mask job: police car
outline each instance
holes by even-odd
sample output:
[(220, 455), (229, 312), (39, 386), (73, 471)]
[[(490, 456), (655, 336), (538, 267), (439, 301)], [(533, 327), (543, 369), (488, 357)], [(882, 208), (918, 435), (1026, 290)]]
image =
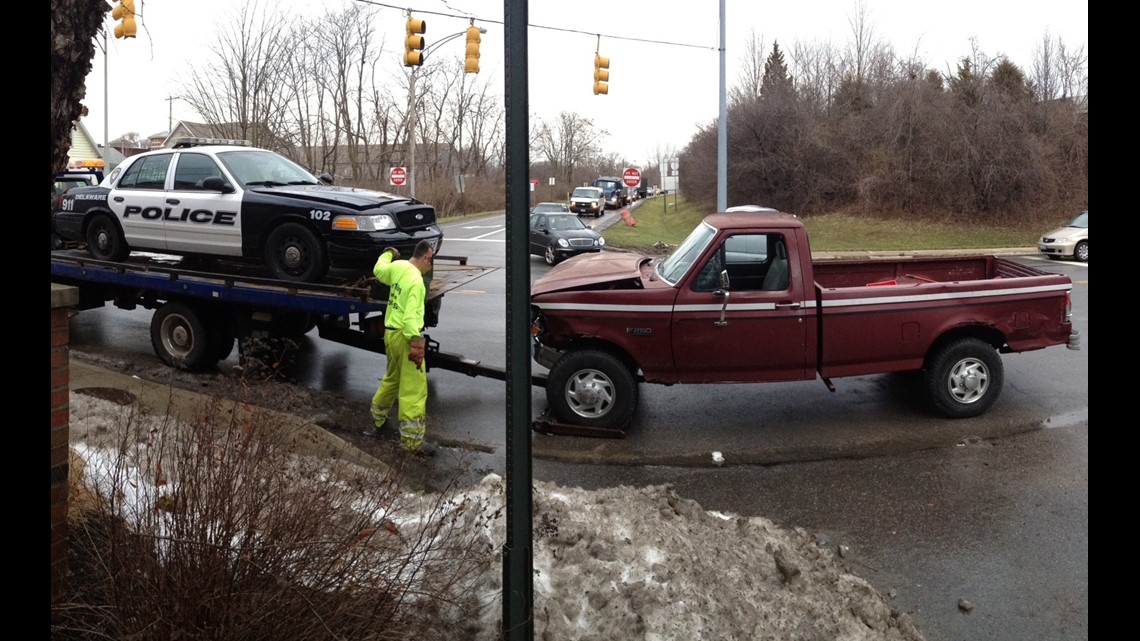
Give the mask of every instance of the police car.
[(297, 282), (317, 282), (332, 268), (370, 268), (383, 248), (392, 246), (408, 257), (419, 240), (430, 239), (438, 252), (443, 236), (432, 207), (420, 201), (383, 192), (331, 185), (328, 175), (318, 178), (280, 154), (252, 147), (245, 141), (214, 139), (182, 139), (171, 148), (134, 155), (115, 168), (99, 186), (72, 188), (61, 197), (52, 216), (53, 231), (66, 240), (85, 242), (88, 252), (97, 260), (124, 261), (133, 250), (201, 257), (220, 257), (264, 264), (275, 278)]

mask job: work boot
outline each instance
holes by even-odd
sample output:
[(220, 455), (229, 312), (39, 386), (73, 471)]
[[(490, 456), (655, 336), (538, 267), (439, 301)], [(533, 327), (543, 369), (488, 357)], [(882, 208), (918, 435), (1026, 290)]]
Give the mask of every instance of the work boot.
[(403, 447), (404, 451), (411, 455), (419, 457), (428, 458), (434, 457), (438, 452), (438, 446), (437, 446), (429, 441), (423, 441), (417, 448), (413, 449)]

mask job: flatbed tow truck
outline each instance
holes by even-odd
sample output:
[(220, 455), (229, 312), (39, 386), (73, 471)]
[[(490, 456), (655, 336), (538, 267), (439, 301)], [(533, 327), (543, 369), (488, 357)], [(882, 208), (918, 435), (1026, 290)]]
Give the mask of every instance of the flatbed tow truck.
[[(113, 305), (122, 309), (154, 309), (149, 332), (155, 354), (169, 366), (192, 371), (210, 368), (231, 355), (236, 341), (240, 349), (247, 339), (296, 339), (315, 328), (323, 339), (383, 355), (383, 316), (387, 301), (387, 289), (368, 275), (355, 274), (351, 277), (331, 274), (321, 283), (308, 284), (283, 281), (263, 276), (257, 269), (245, 264), (226, 265), (214, 260), (198, 263), (191, 259), (158, 254), (134, 254), (125, 262), (94, 260), (83, 250), (58, 250), (51, 253), (51, 282), (75, 287), (79, 290), (79, 311)], [(444, 295), (498, 268), (467, 265), (466, 257), (437, 255), (425, 305), (425, 325), (436, 327)], [(428, 370), (437, 369), (506, 381), (506, 369), (440, 350), (440, 344), (425, 333), (427, 348), (425, 360)], [(532, 424), (536, 432), (611, 438), (624, 438), (624, 430), (588, 428), (555, 422), (545, 412)], [(532, 385), (544, 387), (548, 378), (544, 373), (531, 376)]]

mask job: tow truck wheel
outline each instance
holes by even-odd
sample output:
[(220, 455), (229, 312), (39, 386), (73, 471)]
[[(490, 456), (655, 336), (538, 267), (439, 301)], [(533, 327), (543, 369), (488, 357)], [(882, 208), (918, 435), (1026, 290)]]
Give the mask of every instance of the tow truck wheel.
[(963, 338), (946, 345), (933, 354), (926, 369), (926, 380), (929, 397), (934, 407), (950, 418), (965, 418), (981, 415), (992, 406), (1000, 394), (1004, 376), (1001, 358), (994, 348), (984, 341), (974, 338)]
[(306, 227), (297, 223), (285, 223), (274, 229), (269, 235), (265, 249), (265, 261), (275, 278), (296, 282), (318, 282), (327, 273), (328, 263), (324, 247), (318, 238)]
[(597, 350), (570, 351), (556, 362), (550, 372), (546, 387), (548, 403), (557, 419), (569, 423), (592, 427), (616, 429), (625, 428), (632, 419), (638, 400), (638, 388), (633, 373), (620, 360), (608, 353)]
[(150, 327), (152, 346), (156, 354), (165, 364), (184, 370), (197, 370), (217, 362), (215, 357), (219, 350), (208, 329), (201, 314), (192, 306), (179, 302), (168, 302), (154, 312)]
[(129, 249), (125, 240), (115, 221), (109, 216), (101, 214), (95, 217), (87, 227), (86, 242), (88, 251), (95, 259), (122, 262), (129, 254)]

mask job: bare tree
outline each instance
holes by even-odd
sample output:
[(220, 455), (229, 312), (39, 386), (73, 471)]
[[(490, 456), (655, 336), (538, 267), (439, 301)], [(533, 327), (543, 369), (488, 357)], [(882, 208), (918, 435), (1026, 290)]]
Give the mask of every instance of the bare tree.
[(1046, 32), (1035, 51), (1033, 57), (1032, 82), (1037, 100), (1044, 101), (1059, 98), (1072, 98), (1087, 95), (1088, 78), (1087, 73), (1088, 57), (1083, 46), (1070, 51), (1061, 39)]
[(756, 31), (752, 30), (749, 38), (745, 45), (745, 52), (742, 58), (740, 75), (739, 73), (737, 84), (729, 89), (728, 104), (738, 104), (756, 98), (760, 93), (764, 72), (765, 61), (764, 52), (766, 48), (762, 37), (757, 36)]
[(317, 89), (324, 97), (323, 102), (329, 108), (321, 113), (330, 133), (325, 137), (341, 151), (323, 160), (330, 173), (338, 173), (339, 164), (343, 163), (345, 175), (352, 181), (359, 181), (368, 176), (372, 163), (369, 143), (373, 110), (367, 105), (374, 90), (373, 82), (383, 46), (374, 43), (375, 33), (371, 26), (373, 14), (359, 5), (353, 5), (339, 13), (330, 13), (316, 26), (315, 35), (320, 53), (314, 61), (318, 66), (315, 74)]
[(211, 48), (214, 57), (204, 68), (193, 71), (187, 92), (183, 97), (194, 110), (227, 137), (248, 139), (256, 146), (280, 150), (288, 146), (289, 128), (286, 116), (292, 100), (283, 90), (288, 87), (278, 80), (287, 75), (294, 47), (286, 15), (257, 0), (252, 4), (239, 4), (230, 19), (218, 21), (222, 26), (216, 42)]
[(549, 163), (552, 171), (568, 185), (574, 184), (574, 175), (577, 168), (597, 158), (600, 151), (600, 142), (607, 132), (596, 127), (592, 120), (573, 112), (563, 111), (552, 121), (542, 119), (532, 136), (532, 147), (536, 149), (538, 155)]

